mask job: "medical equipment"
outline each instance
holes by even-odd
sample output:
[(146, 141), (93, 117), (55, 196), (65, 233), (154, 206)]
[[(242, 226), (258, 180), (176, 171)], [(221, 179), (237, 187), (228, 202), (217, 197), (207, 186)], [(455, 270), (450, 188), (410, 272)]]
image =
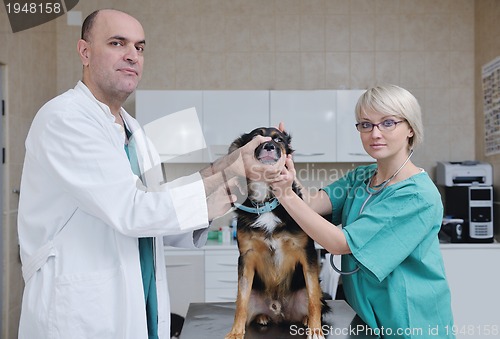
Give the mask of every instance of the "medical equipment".
[[(361, 214), (365, 206), (372, 196), (377, 195), (384, 189), (386, 188), (390, 181), (394, 179), (400, 172), (408, 162), (413, 154), (413, 149), (411, 149), (409, 154), (407, 158), (404, 162), (393, 175), (386, 180), (381, 183), (381, 184), (371, 187), (373, 179), (377, 173), (376, 170), (365, 187), (368, 196), (362, 205), (359, 212), (358, 216)], [(353, 270), (345, 272), (335, 266), (333, 259), (333, 253), (330, 259), (330, 264), (334, 270), (338, 273), (342, 275), (351, 275), (357, 272), (361, 268), (358, 266)]]
[[(438, 162), (436, 171), (437, 183), (443, 191), (445, 215), (441, 228), (440, 237), (443, 240), (453, 242), (484, 243), (491, 243), (494, 239), (493, 214), (493, 205), (492, 166), (488, 163), (473, 161), (465, 161), (461, 162)], [(449, 219), (462, 221), (454, 224)]]

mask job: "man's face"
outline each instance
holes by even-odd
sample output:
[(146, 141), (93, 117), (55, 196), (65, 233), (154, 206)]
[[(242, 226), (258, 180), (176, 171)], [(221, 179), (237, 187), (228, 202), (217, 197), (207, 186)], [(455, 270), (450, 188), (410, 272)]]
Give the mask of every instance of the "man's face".
[(134, 18), (124, 13), (106, 10), (100, 12), (97, 16), (93, 27), (90, 33), (90, 37), (86, 43), (87, 49), (87, 58), (82, 59), (84, 66), (89, 67), (84, 72), (84, 81), (98, 99), (106, 103), (110, 100), (125, 100), (136, 88), (142, 76), (144, 58), (143, 53), (145, 45), (144, 31), (140, 23)]

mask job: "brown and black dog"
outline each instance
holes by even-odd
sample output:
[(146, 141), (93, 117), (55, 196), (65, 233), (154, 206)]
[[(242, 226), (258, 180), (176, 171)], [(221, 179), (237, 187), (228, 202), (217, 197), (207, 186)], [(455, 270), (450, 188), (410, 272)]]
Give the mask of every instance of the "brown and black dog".
[[(234, 322), (231, 331), (226, 335), (226, 339), (243, 339), (246, 325), (255, 322), (260, 325), (288, 323), (301, 323), (308, 326), (307, 331), (313, 338), (324, 338), (321, 328), (322, 313), (329, 310), (323, 299), (319, 281), (319, 264), (313, 240), (307, 235), (289, 215), (274, 196), (270, 187), (265, 182), (248, 181), (248, 196), (241, 205), (235, 203), (237, 218), (237, 241), (240, 254), (238, 264), (238, 289)], [(264, 164), (275, 164), (282, 155), (292, 154), (290, 135), (275, 128), (262, 127), (240, 137), (231, 144), (229, 152), (241, 147), (258, 135), (269, 136), (273, 139), (262, 144), (255, 150), (255, 157)], [(294, 183), (293, 190), (301, 196), (298, 186)]]

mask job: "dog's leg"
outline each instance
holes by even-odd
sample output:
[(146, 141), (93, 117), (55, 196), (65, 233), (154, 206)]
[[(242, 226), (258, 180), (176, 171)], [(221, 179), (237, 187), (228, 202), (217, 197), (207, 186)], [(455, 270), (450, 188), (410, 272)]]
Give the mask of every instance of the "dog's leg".
[(253, 281), (255, 273), (255, 269), (252, 260), (246, 260), (240, 257), (239, 266), (238, 289), (237, 295), (235, 316), (233, 325), (231, 330), (225, 337), (225, 339), (244, 339), (245, 329), (248, 320), (248, 307), (251, 294)]
[(309, 327), (311, 335), (307, 338), (318, 339), (324, 339), (324, 335), (321, 328), (322, 308), (322, 304), (321, 300), (322, 296), (322, 291), (320, 286), (318, 277), (319, 275), (319, 270), (317, 265), (311, 265), (306, 257), (302, 257), (301, 260), (306, 284), (306, 288), (308, 296), (308, 309), (307, 326)]

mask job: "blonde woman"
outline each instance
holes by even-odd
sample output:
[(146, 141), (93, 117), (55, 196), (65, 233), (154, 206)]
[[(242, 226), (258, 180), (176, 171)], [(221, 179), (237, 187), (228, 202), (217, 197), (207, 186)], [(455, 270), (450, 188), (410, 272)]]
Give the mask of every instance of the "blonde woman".
[[(287, 159), (281, 178), (273, 184), (273, 188), (281, 203), (289, 213), (310, 236), (332, 254), (342, 255), (343, 286), (347, 301), (364, 321), (383, 338), (454, 338), (451, 327), (453, 323), (449, 290), (439, 246), (438, 235), (443, 214), (442, 202), (438, 191), (426, 172), (411, 162), (412, 150), (421, 143), (423, 135), (420, 107), (415, 97), (405, 89), (392, 85), (372, 87), (360, 97), (355, 110), (358, 131), (366, 152), (376, 160), (376, 164), (358, 167), (330, 185), (318, 191), (304, 192), (304, 200), (300, 199), (290, 188), (296, 174), (291, 157)], [(321, 216), (332, 214), (331, 223)], [(334, 226), (343, 224), (343, 229)]]

